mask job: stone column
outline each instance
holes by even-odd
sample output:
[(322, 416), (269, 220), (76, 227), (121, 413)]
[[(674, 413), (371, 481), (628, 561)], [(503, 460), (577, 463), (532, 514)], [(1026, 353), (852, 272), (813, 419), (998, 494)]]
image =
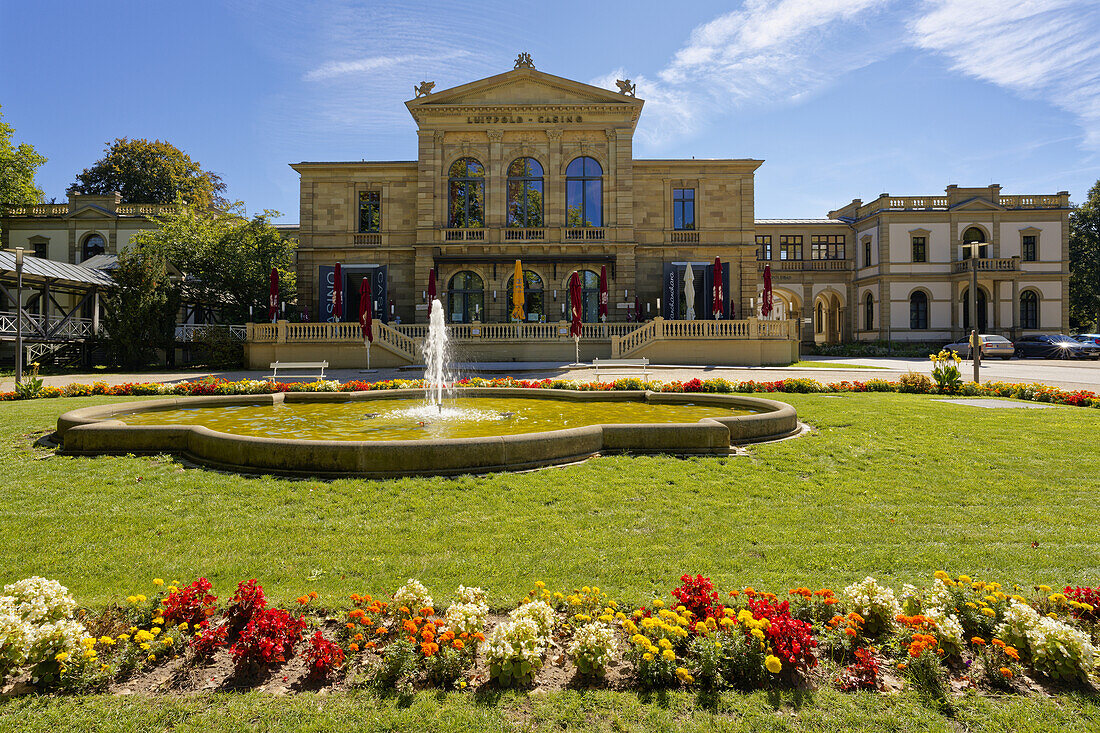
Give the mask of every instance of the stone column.
[(489, 129), (487, 133), (489, 140), (489, 159), (486, 173), (488, 180), (485, 189), (485, 222), (487, 227), (499, 231), (504, 226), (505, 216), (505, 202), (506, 172), (503, 168), (502, 157), (502, 145), (503, 131), (499, 129)]
[(558, 129), (547, 129), (546, 134), (549, 142), (548, 146), (549, 152), (547, 160), (548, 166), (544, 178), (544, 222), (547, 227), (562, 227), (565, 221), (564, 212), (565, 207), (564, 174), (562, 170), (561, 137), (562, 131)]

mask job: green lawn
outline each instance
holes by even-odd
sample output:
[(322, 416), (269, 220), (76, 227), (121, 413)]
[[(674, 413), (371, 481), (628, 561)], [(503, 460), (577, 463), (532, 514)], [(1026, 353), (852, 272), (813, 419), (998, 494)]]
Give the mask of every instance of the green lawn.
[[(595, 583), (627, 603), (667, 594), (684, 572), (709, 574), (721, 589), (750, 584), (782, 593), (797, 585), (838, 587), (870, 574), (892, 585), (928, 583), (937, 568), (1023, 586), (1100, 583), (1099, 410), (1078, 408), (989, 410), (945, 404), (923, 396), (853, 393), (841, 396), (783, 395), (816, 430), (807, 437), (751, 448), (748, 455), (728, 458), (615, 457), (530, 473), (444, 479), (306, 481), (234, 476), (181, 466), (169, 458), (60, 458), (32, 444), (64, 410), (113, 400), (104, 397), (0, 403), (0, 583), (36, 574), (59, 579), (86, 605), (100, 606), (145, 589), (153, 576), (185, 581), (204, 574), (224, 596), (239, 579), (258, 577), (275, 601), (286, 603), (309, 589), (336, 605), (351, 592), (387, 593), (409, 577), (418, 577), (440, 598), (460, 583), (486, 586), (496, 607), (511, 606), (538, 579), (555, 588)], [(625, 693), (564, 693), (546, 696), (508, 696), (491, 704), (465, 696), (420, 695), (409, 710), (357, 694), (281, 699), (233, 695), (181, 699), (39, 698), (0, 702), (0, 731), (7, 715), (29, 730), (48, 730), (86, 720), (94, 730), (270, 728), (323, 730), (355, 721), (366, 729), (501, 730), (514, 723), (541, 729), (858, 730), (1021, 730), (1100, 729), (1100, 704), (1095, 697), (963, 699), (954, 720), (932, 712), (911, 696), (850, 696), (820, 689), (801, 700), (725, 694), (714, 712), (688, 695), (671, 695), (666, 705)]]
[(788, 368), (824, 368), (847, 369), (886, 369), (886, 367), (868, 365), (864, 365), (830, 361), (801, 361), (791, 364)]

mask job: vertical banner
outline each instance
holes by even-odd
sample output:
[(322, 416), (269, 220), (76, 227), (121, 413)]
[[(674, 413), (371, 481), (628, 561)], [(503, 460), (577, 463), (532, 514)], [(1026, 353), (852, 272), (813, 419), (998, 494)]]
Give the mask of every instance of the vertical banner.
[(668, 320), (676, 320), (678, 316), (678, 308), (681, 289), (680, 284), (681, 276), (677, 267), (669, 263), (664, 263), (663, 286), (662, 317)]
[(388, 324), (391, 316), (388, 305), (389, 300), (387, 286), (387, 266), (383, 265), (375, 268), (371, 271), (369, 276), (372, 278), (373, 313), (384, 323)]
[(319, 267), (317, 322), (333, 322), (334, 302), (333, 304), (334, 282), (334, 267), (323, 265)]

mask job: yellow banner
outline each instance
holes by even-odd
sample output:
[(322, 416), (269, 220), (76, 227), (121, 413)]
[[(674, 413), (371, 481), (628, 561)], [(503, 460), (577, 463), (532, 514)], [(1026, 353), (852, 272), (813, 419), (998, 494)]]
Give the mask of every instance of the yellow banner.
[(515, 320), (524, 321), (525, 317), (524, 304), (525, 306), (524, 289), (524, 279), (521, 261), (517, 259), (515, 263), (515, 270), (513, 280), (513, 289), (512, 294), (513, 304), (513, 308), (511, 312), (511, 318)]

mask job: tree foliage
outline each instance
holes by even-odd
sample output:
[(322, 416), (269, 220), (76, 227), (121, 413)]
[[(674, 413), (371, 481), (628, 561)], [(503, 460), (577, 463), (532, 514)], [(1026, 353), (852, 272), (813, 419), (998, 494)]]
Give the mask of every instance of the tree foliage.
[(1084, 203), (1074, 209), (1070, 216), (1069, 258), (1070, 274), (1070, 319), (1072, 329), (1094, 329), (1100, 331), (1100, 180), (1090, 190)]
[(36, 170), (48, 160), (39, 154), (30, 143), (13, 144), (14, 128), (10, 125), (3, 122), (2, 112), (0, 112), (0, 204), (22, 205), (40, 203), (43, 199), (43, 192), (35, 183)]
[(108, 335), (107, 342), (108, 359), (114, 364), (131, 369), (146, 366), (155, 358), (157, 348), (171, 348), (174, 341), (174, 331), (176, 316), (180, 304), (178, 288), (172, 283), (166, 259), (156, 251), (134, 247), (123, 251), (119, 256), (118, 267), (113, 274), (117, 286), (105, 297), (103, 323)]
[(120, 192), (124, 203), (170, 204), (179, 200), (188, 205), (204, 208), (225, 205), (225, 201), (221, 196), (227, 186), (216, 173), (202, 170), (198, 162), (168, 142), (157, 140), (119, 138), (106, 146), (104, 157), (78, 175), (72, 189), (79, 193), (105, 195), (115, 191)]
[(250, 306), (255, 307), (254, 316), (257, 320), (265, 320), (269, 298), (269, 279), (272, 266), (279, 272), (280, 300), (287, 301), (295, 294), (294, 242), (283, 237), (270, 221), (278, 212), (267, 210), (250, 218), (244, 216), (243, 205), (235, 204), (224, 212), (206, 212), (184, 207), (157, 219), (158, 229), (141, 231), (131, 240), (138, 248), (158, 251), (182, 273), (181, 294), (184, 302), (200, 304), (219, 312), (223, 322), (240, 323), (248, 319)]

